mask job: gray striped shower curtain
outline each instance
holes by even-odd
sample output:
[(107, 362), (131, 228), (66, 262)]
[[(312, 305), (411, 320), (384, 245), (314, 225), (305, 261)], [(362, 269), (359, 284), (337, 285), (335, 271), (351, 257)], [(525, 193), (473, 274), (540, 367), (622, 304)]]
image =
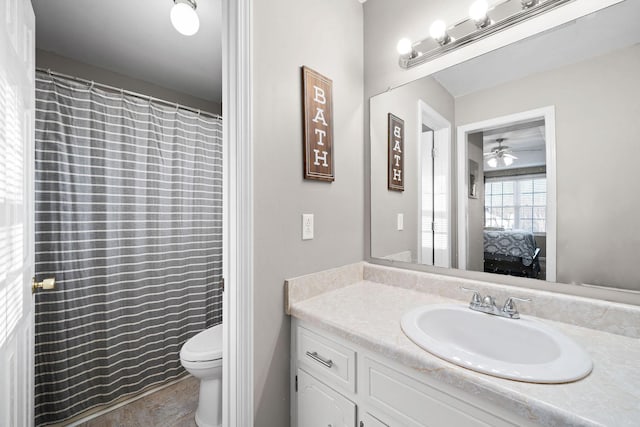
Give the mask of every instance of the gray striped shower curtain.
[(36, 426), (61, 422), (90, 409), (184, 375), (179, 358), (180, 345), (196, 333), (222, 321), (221, 273), (222, 265), (222, 163), (221, 120), (182, 109), (164, 107), (139, 98), (92, 87), (38, 71), (36, 82), (36, 249), (35, 269), (38, 280), (55, 276), (58, 289), (37, 293), (35, 325), (35, 408)]

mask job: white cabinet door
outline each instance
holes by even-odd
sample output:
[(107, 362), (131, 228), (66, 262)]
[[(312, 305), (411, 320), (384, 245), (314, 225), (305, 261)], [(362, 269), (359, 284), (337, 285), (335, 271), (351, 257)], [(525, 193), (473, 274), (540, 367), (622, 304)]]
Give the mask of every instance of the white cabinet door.
[(30, 0), (0, 0), (0, 153), (0, 252), (0, 426), (15, 427), (29, 427), (33, 425), (33, 301), (30, 284), (33, 271), (33, 214), (34, 114), (35, 20)]
[(366, 411), (363, 415), (361, 420), (359, 424), (359, 427), (390, 427), (390, 426), (384, 423), (377, 418), (373, 416), (367, 412)]
[(356, 405), (348, 399), (299, 368), (297, 371), (298, 382), (297, 409), (297, 427), (356, 427)]

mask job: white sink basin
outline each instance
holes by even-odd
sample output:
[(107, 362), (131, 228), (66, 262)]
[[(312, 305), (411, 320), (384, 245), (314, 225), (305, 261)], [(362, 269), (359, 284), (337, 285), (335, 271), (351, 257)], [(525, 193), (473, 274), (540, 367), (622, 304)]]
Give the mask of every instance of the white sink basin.
[(435, 305), (421, 307), (405, 314), (400, 323), (405, 334), (420, 347), (441, 358), (458, 365), (469, 369), (498, 377), (534, 383), (561, 383), (575, 381), (587, 376), (592, 370), (592, 362), (588, 354), (577, 344), (567, 336), (539, 321), (530, 318), (508, 319), (471, 310), (467, 306), (453, 305)]

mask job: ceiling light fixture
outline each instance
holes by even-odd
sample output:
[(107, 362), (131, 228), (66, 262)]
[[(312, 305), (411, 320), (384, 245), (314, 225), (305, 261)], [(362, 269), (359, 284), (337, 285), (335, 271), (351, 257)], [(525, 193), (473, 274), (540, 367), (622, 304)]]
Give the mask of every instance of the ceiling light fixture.
[[(503, 0), (493, 0), (491, 7), (486, 0), (476, 0), (469, 9), (469, 16), (450, 26), (440, 20), (434, 22), (429, 29), (429, 37), (412, 43), (410, 52), (400, 53), (399, 65), (406, 69), (422, 64), (430, 60), (459, 48), (480, 40), (529, 19), (533, 18), (574, 0)], [(491, 19), (489, 11), (495, 20)]]
[(174, 6), (172, 7), (170, 15), (171, 21), (175, 29), (180, 33), (186, 36), (194, 35), (198, 31), (200, 24), (199, 18), (196, 12), (197, 5), (195, 0), (174, 0)]
[(512, 165), (514, 161), (519, 158), (512, 154), (510, 147), (502, 145), (506, 138), (497, 138), (496, 141), (498, 144), (497, 146), (493, 147), (489, 153), (485, 153), (484, 156), (487, 160), (487, 165), (492, 168), (496, 168), (500, 164), (503, 166), (508, 166)]

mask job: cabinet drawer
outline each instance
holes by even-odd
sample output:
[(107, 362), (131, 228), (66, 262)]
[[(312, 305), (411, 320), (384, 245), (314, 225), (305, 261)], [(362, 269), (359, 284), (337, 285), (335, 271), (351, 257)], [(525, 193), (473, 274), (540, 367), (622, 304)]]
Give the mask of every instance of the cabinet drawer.
[(432, 426), (497, 427), (516, 426), (502, 418), (487, 412), (456, 397), (377, 362), (367, 357), (363, 357), (359, 362), (362, 368), (361, 373), (362, 384), (359, 388), (370, 404), (381, 409), (391, 417), (398, 420), (397, 424), (409, 426)]
[(355, 392), (355, 362), (356, 352), (353, 350), (343, 345), (319, 335), (303, 327), (297, 327), (297, 351), (298, 363), (303, 366), (310, 372), (334, 386), (339, 386), (350, 392)]

